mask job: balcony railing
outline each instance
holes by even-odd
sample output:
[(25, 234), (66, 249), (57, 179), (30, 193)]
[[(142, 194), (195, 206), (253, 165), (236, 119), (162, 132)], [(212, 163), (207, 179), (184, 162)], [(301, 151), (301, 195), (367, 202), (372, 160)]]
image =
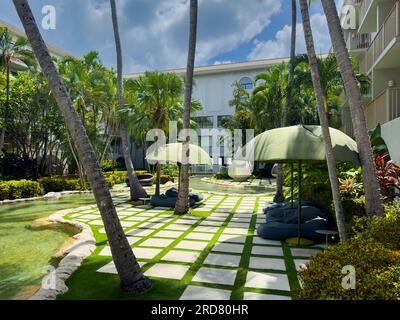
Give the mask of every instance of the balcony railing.
[(378, 123), (383, 124), (400, 117), (400, 86), (395, 88), (390, 88), (386, 89), (373, 101), (365, 107), (365, 112), (367, 123), (367, 127), (370, 129), (374, 128)]
[(348, 50), (352, 51), (359, 50), (368, 49), (371, 43), (371, 34), (367, 33), (366, 34), (362, 34), (355, 32), (350, 32), (347, 41), (347, 46)]
[(400, 3), (398, 0), (378, 32), (367, 51), (364, 57), (360, 62), (360, 68), (363, 73), (368, 73), (377, 61), (393, 39), (400, 36)]

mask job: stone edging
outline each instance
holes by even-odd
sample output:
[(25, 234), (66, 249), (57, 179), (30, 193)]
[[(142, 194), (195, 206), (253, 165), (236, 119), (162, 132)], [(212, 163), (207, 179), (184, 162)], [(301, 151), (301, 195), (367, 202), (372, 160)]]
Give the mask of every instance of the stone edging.
[(56, 300), (57, 295), (65, 293), (69, 290), (65, 283), (65, 282), (78, 267), (82, 264), (83, 260), (92, 254), (96, 247), (96, 240), (90, 227), (86, 224), (75, 221), (66, 220), (62, 217), (70, 213), (87, 209), (94, 206), (85, 206), (77, 208), (62, 210), (51, 215), (48, 220), (52, 222), (59, 223), (68, 224), (81, 230), (81, 232), (73, 237), (76, 240), (73, 245), (66, 249), (63, 253), (65, 255), (59, 264), (56, 270), (55, 270), (48, 275), (49, 278), (55, 275), (55, 278), (50, 281), (54, 285), (48, 286), (51, 288), (45, 288), (43, 286), (28, 300)]

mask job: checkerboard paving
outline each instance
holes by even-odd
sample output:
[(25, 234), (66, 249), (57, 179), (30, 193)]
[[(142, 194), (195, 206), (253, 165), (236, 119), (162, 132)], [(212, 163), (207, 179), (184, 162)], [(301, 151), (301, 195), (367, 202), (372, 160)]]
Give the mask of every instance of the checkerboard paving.
[[(292, 292), (299, 287), (297, 276), (291, 276), (288, 268), (299, 271), (306, 266), (311, 256), (322, 249), (315, 247), (302, 248), (292, 247), (279, 241), (267, 240), (257, 237), (256, 226), (265, 222), (265, 216), (261, 211), (266, 204), (272, 201), (272, 197), (248, 195), (244, 196), (230, 196), (205, 194), (205, 200), (187, 216), (174, 216), (172, 211), (165, 208), (154, 208), (150, 206), (133, 206), (127, 203), (127, 195), (119, 196), (115, 200), (118, 214), (130, 245), (145, 275), (156, 281), (179, 281), (183, 288), (179, 295), (181, 300), (226, 300), (233, 299), (256, 300), (290, 300)], [(71, 214), (65, 218), (83, 221), (102, 237), (106, 235), (100, 215), (96, 207)], [(101, 247), (97, 254), (108, 261), (96, 271), (104, 276), (117, 274), (112, 258), (109, 245), (99, 241)]]

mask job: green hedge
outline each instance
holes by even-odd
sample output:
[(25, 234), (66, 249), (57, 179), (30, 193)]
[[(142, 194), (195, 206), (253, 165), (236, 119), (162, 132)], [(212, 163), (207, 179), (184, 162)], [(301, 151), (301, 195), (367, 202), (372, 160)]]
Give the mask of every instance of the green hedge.
[(42, 186), (39, 182), (24, 180), (20, 180), (18, 181), (10, 181), (0, 182), (0, 200), (7, 200), (5, 199), (11, 200), (24, 198), (28, 198), (40, 196), (44, 194), (44, 190)]
[(38, 180), (42, 185), (45, 191), (45, 193), (53, 192), (70, 191), (82, 190), (82, 187), (79, 179), (77, 178), (64, 177), (58, 176), (53, 176), (55, 177), (50, 177), (42, 178)]

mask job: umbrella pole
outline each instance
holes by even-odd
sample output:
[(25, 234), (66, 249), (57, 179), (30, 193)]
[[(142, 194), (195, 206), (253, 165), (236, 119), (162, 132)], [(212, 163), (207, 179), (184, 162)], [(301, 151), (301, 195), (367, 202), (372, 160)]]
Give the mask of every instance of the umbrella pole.
[(291, 207), (293, 210), (294, 206), (294, 166), (292, 161), (291, 166)]
[(180, 190), (180, 186), (181, 174), (181, 163), (178, 162), (179, 175), (178, 178), (178, 190)]
[(301, 233), (301, 217), (302, 207), (301, 203), (302, 199), (302, 173), (301, 160), (299, 160), (298, 166), (299, 164), (298, 177), (298, 202), (299, 200), (298, 205), (298, 245), (300, 245)]

